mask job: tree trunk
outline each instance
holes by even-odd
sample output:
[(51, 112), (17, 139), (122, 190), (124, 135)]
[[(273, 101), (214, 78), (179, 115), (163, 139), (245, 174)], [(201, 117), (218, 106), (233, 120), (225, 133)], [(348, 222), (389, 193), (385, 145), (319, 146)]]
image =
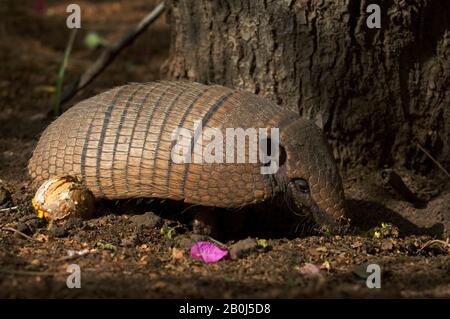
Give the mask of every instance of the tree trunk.
[[(346, 168), (361, 165), (374, 167), (399, 165), (426, 171), (435, 166), (417, 146), (418, 143), (449, 168), (450, 108), (450, 0), (386, 0), (378, 1), (356, 0), (286, 0), (282, 1), (218, 0), (168, 0), (168, 20), (172, 31), (170, 56), (163, 69), (169, 78), (185, 78), (204, 83), (216, 83), (231, 87), (244, 89), (266, 97), (289, 109), (297, 111), (303, 116), (313, 118), (320, 114), (323, 120), (325, 130), (341, 167)], [(379, 3), (381, 10), (381, 29), (368, 29), (366, 7), (372, 3)]]

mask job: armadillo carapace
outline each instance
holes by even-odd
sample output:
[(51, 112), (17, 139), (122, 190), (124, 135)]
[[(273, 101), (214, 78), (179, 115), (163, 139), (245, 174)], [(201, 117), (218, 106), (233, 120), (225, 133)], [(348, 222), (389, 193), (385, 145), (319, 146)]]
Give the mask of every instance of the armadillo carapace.
[[(78, 176), (97, 198), (115, 199), (138, 198), (167, 198), (207, 206), (234, 208), (265, 201), (279, 195), (300, 207), (309, 209), (318, 220), (331, 223), (344, 214), (344, 197), (341, 179), (335, 162), (323, 133), (314, 123), (280, 107), (270, 101), (245, 91), (235, 90), (217, 85), (206, 86), (198, 83), (179, 81), (165, 81), (141, 84), (131, 84), (115, 88), (81, 102), (71, 108), (50, 125), (43, 133), (29, 163), (29, 172), (36, 186), (52, 176), (64, 174)], [(197, 152), (199, 148), (194, 146), (200, 144), (200, 151), (205, 152), (208, 142), (199, 143), (197, 128), (200, 123), (204, 132), (207, 128), (219, 129), (225, 137), (226, 128), (269, 128), (279, 128), (279, 169), (273, 174), (261, 174), (261, 162), (249, 163), (249, 151), (245, 153), (245, 163), (213, 163), (193, 160), (180, 163), (172, 160), (172, 148), (181, 137), (192, 134), (188, 147)], [(223, 140), (223, 153), (230, 146)], [(219, 150), (210, 153), (216, 156)]]

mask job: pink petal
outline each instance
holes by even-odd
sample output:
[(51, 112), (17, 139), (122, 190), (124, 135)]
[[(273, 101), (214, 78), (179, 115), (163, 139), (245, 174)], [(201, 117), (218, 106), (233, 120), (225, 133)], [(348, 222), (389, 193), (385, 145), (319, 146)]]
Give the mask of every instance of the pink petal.
[(208, 263), (213, 263), (218, 261), (225, 257), (228, 253), (228, 251), (212, 243), (208, 242), (197, 242), (192, 245), (190, 252), (190, 254), (193, 259), (202, 261)]
[(320, 267), (316, 265), (309, 263), (305, 263), (305, 265), (299, 268), (298, 267), (299, 272), (303, 275), (308, 276), (318, 275), (320, 272)]

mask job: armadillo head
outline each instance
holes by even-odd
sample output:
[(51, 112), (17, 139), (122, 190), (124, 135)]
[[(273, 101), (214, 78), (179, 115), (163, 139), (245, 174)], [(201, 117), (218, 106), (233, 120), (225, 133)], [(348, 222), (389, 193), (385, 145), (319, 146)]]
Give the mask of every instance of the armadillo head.
[(336, 163), (326, 139), (321, 129), (320, 129), (310, 121), (299, 118), (298, 120), (284, 128), (280, 128), (280, 145), (285, 153), (286, 159), (284, 164), (280, 166), (280, 174), (287, 193), (291, 200), (295, 205), (297, 210), (302, 211), (308, 210), (312, 213), (314, 218), (319, 224), (333, 227), (337, 225), (337, 220), (344, 216), (344, 195), (341, 177), (340, 177)]

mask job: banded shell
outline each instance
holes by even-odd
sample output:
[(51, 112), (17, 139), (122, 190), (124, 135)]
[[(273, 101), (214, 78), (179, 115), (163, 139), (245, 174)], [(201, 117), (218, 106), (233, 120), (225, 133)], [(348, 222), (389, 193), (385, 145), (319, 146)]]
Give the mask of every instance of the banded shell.
[(95, 199), (93, 195), (77, 178), (67, 175), (57, 176), (49, 179), (40, 186), (32, 200), (32, 204), (39, 218), (44, 218), (48, 220), (58, 220), (66, 218), (70, 216), (82, 218), (88, 218), (93, 215), (95, 208)]
[[(345, 209), (344, 194), (341, 180), (335, 160), (323, 132), (311, 121), (300, 117), (297, 113), (289, 111), (264, 98), (245, 91), (234, 90), (218, 85), (207, 86), (202, 84), (183, 81), (163, 81), (142, 84), (136, 83), (115, 88), (78, 103), (63, 114), (44, 131), (29, 163), (29, 171), (34, 186), (53, 176), (66, 175), (79, 177), (96, 197), (112, 200), (136, 198), (155, 198), (175, 200), (197, 205), (227, 208), (239, 208), (283, 197), (314, 209), (315, 217), (320, 224), (343, 217)], [(274, 174), (262, 174), (263, 163), (250, 160), (250, 152), (240, 148), (250, 144), (236, 142), (229, 145), (234, 157), (242, 149), (245, 163), (229, 162), (223, 157), (215, 162), (203, 161), (203, 153), (212, 155), (209, 142), (204, 143), (202, 136), (209, 129), (221, 131), (223, 138), (231, 128), (244, 130), (253, 129), (257, 131), (279, 129), (279, 143), (286, 154), (281, 169)], [(304, 179), (310, 185), (310, 196), (295, 193), (287, 184), (296, 179)], [(190, 154), (193, 160), (175, 161), (172, 156), (177, 153), (177, 145)], [(222, 144), (222, 155), (227, 153)], [(200, 161), (195, 160), (200, 154)], [(298, 209), (301, 214), (305, 209)]]

